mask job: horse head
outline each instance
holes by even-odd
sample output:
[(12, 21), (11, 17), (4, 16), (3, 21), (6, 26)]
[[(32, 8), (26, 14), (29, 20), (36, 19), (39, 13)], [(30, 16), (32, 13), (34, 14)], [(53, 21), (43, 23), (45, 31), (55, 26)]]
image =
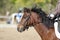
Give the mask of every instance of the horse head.
[[(44, 11), (43, 12), (41, 8), (32, 8), (31, 10), (27, 8), (24, 9), (24, 14), (22, 19), (20, 23), (18, 24), (17, 29), (19, 32), (25, 31), (24, 30), (29, 28), (29, 26), (33, 26), (40, 23), (44, 23), (46, 25), (50, 24), (48, 23), (46, 23), (48, 20), (47, 21), (46, 18), (48, 19), (45, 12)], [(45, 19), (46, 20), (46, 21), (45, 23)]]

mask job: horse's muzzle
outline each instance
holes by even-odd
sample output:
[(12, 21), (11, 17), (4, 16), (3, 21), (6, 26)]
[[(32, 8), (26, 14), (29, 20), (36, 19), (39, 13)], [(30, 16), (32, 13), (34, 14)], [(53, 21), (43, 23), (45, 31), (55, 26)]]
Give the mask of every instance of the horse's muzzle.
[(20, 32), (26, 31), (25, 30), (22, 26), (21, 28), (17, 27), (17, 31)]

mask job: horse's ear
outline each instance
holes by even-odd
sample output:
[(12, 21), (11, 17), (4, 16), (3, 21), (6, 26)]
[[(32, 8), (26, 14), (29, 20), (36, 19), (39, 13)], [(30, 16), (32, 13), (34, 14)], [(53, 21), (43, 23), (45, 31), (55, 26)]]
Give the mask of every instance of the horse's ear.
[(30, 13), (30, 9), (25, 7), (24, 10), (24, 12)]

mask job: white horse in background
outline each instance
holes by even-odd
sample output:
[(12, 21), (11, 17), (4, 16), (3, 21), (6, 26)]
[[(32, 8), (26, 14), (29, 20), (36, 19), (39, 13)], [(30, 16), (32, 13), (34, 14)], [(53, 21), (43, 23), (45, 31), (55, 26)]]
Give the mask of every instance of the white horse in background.
[(18, 13), (20, 14), (16, 13), (14, 13), (10, 16), (9, 16), (8, 20), (10, 20), (12, 25), (13, 23), (14, 25), (14, 19), (16, 15), (16, 21), (19, 23), (20, 22), (22, 18), (24, 13)]

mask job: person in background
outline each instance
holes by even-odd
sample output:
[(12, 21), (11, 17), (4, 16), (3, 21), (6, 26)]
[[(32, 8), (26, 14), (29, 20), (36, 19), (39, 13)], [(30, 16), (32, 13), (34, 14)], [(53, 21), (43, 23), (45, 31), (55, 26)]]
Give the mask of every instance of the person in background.
[(11, 20), (10, 16), (10, 12), (8, 10), (6, 13), (7, 20), (7, 24), (10, 24), (11, 22), (11, 21), (10, 18)]
[(58, 17), (60, 17), (60, 0), (58, 0), (56, 7), (52, 14), (50, 14), (50, 17), (54, 20)]
[(58, 0), (55, 10), (54, 10), (53, 14), (52, 14), (49, 16), (53, 19), (51, 20), (54, 20), (54, 26), (55, 34), (58, 39), (60, 39), (60, 0)]

